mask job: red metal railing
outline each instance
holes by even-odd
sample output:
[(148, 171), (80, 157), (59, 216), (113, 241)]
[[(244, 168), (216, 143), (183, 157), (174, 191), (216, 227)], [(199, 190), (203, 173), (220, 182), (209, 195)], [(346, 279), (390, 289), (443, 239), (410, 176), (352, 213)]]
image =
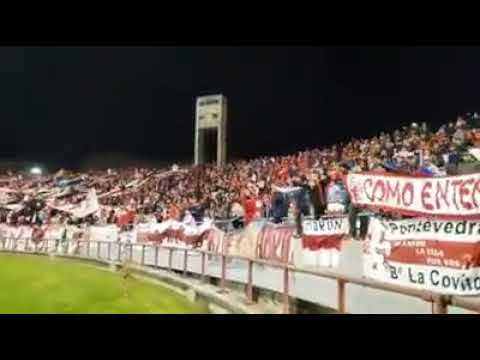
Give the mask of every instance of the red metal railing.
[[(173, 252), (178, 251), (183, 251), (183, 268), (176, 270), (183, 271), (183, 276), (188, 276), (188, 252), (195, 252), (201, 254), (201, 280), (204, 281), (206, 276), (206, 255), (221, 257), (220, 292), (227, 292), (227, 261), (232, 260), (242, 260), (247, 262), (246, 297), (246, 304), (254, 304), (253, 294), (254, 282), (253, 268), (254, 264), (282, 269), (283, 273), (282, 306), (284, 314), (288, 314), (290, 310), (290, 294), (289, 273), (301, 273), (327, 279), (335, 280), (337, 285), (337, 306), (336, 310), (340, 313), (347, 313), (349, 309), (346, 308), (347, 284), (352, 284), (412, 297), (432, 303), (432, 314), (447, 314), (449, 305), (480, 313), (480, 301), (470, 298), (444, 295), (428, 291), (408, 288), (380, 282), (364, 278), (355, 277), (329, 271), (306, 269), (283, 263), (239, 256), (222, 255), (217, 253), (201, 249), (177, 249), (160, 245), (140, 244), (127, 244), (115, 243), (129, 250), (126, 256), (133, 261), (133, 247), (141, 247), (141, 264), (144, 265), (146, 248), (154, 249), (154, 267), (173, 271)], [(104, 241), (79, 241), (75, 244), (85, 244), (86, 258), (96, 259), (100, 259), (101, 253), (100, 248), (102, 244), (107, 244), (108, 250), (108, 256), (105, 260), (112, 260), (110, 255), (112, 242)], [(58, 249), (60, 242), (53, 240), (48, 241), (39, 249), (37, 244), (23, 251), (19, 251), (17, 247), (17, 241), (10, 241), (10, 248), (6, 247), (6, 239), (1, 239), (0, 244), (0, 250), (33, 253), (48, 253), (50, 241), (54, 243), (54, 249)], [(160, 249), (168, 249), (168, 264), (166, 268), (158, 265), (158, 253)], [(96, 257), (90, 257), (90, 244), (97, 245)], [(117, 261), (121, 260), (121, 250), (118, 246)], [(25, 246), (29, 245), (28, 241)], [(81, 256), (76, 257), (85, 258)]]

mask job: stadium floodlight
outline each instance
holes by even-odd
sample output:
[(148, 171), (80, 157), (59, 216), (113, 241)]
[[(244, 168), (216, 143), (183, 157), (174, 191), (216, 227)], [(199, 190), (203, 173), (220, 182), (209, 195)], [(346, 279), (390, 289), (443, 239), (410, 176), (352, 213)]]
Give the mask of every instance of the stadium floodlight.
[(42, 173), (42, 169), (39, 167), (33, 167), (30, 169), (30, 173), (33, 175), (41, 175)]

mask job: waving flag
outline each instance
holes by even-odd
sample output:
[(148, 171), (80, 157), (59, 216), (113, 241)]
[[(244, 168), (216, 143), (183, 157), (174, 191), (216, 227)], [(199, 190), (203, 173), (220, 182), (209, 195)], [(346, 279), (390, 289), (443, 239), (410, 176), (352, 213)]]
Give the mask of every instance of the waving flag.
[(66, 212), (72, 215), (77, 218), (83, 218), (89, 215), (93, 214), (99, 210), (99, 205), (98, 200), (95, 189), (91, 188), (86, 198), (79, 204), (70, 204), (62, 206), (56, 206), (51, 203), (49, 205), (50, 207), (60, 211)]

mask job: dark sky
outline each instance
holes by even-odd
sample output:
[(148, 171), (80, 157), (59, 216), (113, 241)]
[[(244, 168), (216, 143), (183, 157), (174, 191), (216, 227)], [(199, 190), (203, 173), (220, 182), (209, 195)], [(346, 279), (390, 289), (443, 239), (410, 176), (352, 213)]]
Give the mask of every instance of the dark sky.
[(0, 48), (0, 131), (3, 136), (0, 145), (0, 157), (33, 160), (52, 166), (76, 167), (87, 157), (97, 153), (117, 153), (164, 161), (189, 160), (193, 155), (194, 99), (199, 95), (222, 93), (227, 96), (229, 105), (229, 154), (238, 157), (290, 152), (355, 137), (367, 136), (413, 121), (440, 124), (453, 119), (458, 113), (480, 110), (480, 48), (424, 47), (258, 47), (209, 47), (53, 48), (49, 47), (29, 48)]

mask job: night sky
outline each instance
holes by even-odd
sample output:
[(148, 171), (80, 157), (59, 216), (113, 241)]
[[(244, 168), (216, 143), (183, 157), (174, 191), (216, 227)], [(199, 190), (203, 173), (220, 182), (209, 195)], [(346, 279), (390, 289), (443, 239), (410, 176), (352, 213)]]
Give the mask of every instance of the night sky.
[(20, 48), (0, 48), (0, 130), (3, 138), (0, 144), (0, 159), (34, 160), (51, 168), (62, 167), (74, 168), (95, 154), (116, 153), (154, 161), (188, 161), (193, 159), (194, 103), (195, 96), (221, 93), (227, 96), (229, 105), (229, 157), (249, 157), (266, 154), (282, 154), (346, 140), (353, 136), (371, 136), (382, 130), (391, 130), (408, 123), (425, 121), (437, 125), (453, 120), (460, 113), (480, 110), (480, 48), (422, 47), (166, 47)]

